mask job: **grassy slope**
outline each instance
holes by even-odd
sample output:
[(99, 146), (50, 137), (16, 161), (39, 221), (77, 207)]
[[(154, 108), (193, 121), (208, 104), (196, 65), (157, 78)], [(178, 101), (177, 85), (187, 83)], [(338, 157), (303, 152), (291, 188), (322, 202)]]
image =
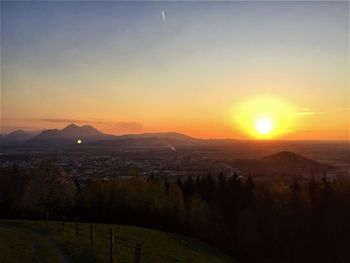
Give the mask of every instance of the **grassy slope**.
[[(60, 222), (49, 222), (47, 229), (42, 221), (22, 221), (0, 220), (0, 262), (65, 262), (109, 262), (109, 230), (110, 226), (101, 224), (94, 225), (94, 245), (92, 249), (90, 245), (89, 224), (80, 224), (79, 229), (79, 236), (76, 236), (74, 223), (66, 223), (64, 233), (62, 231)], [(226, 262), (236, 262), (215, 249), (202, 242), (182, 236), (139, 227), (123, 226), (115, 226), (116, 246), (116, 262), (120, 263), (125, 262), (133, 262), (133, 255), (136, 242), (140, 243), (142, 251), (141, 258), (141, 262), (189, 262), (213, 263)]]

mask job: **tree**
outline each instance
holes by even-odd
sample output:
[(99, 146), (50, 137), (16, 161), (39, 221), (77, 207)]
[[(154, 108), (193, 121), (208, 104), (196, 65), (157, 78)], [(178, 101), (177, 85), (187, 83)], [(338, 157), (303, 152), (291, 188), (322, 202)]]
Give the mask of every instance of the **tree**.
[(199, 196), (195, 195), (189, 200), (187, 212), (190, 225), (196, 235), (202, 238), (206, 237), (207, 230), (209, 226), (209, 220), (210, 214), (209, 216), (210, 211), (209, 207), (206, 202), (202, 200)]
[(214, 195), (216, 186), (216, 184), (211, 174), (209, 172), (205, 177), (202, 184), (202, 190), (203, 192), (202, 197), (210, 206), (213, 204), (215, 195), (214, 197)]
[(26, 209), (39, 212), (63, 210), (71, 207), (74, 205), (76, 192), (76, 187), (72, 179), (68, 177), (61, 167), (55, 162), (53, 160), (42, 163), (36, 174), (31, 179), (28, 183), (25, 190), (24, 195), (23, 203)]
[(187, 180), (185, 182), (183, 188), (183, 192), (186, 203), (188, 199), (193, 195), (194, 195), (194, 184), (192, 176), (189, 176)]
[(247, 180), (244, 185), (244, 187), (245, 199), (248, 205), (250, 205), (252, 203), (254, 195), (254, 190), (255, 186), (251, 175), (249, 175)]
[(222, 172), (220, 172), (218, 180), (218, 185), (216, 195), (216, 199), (220, 207), (223, 208), (225, 201), (227, 197), (227, 189), (226, 180)]
[(300, 183), (299, 183), (297, 178), (295, 177), (294, 176), (293, 182), (290, 188), (291, 188), (291, 194), (292, 194), (291, 198), (291, 202), (293, 210), (294, 210), (298, 209), (301, 204), (301, 188)]
[(183, 195), (181, 190), (177, 184), (174, 183), (170, 185), (168, 193), (167, 212), (169, 219), (175, 227), (179, 227), (184, 223), (186, 211), (185, 213), (185, 207)]
[(312, 176), (309, 181), (308, 186), (308, 195), (312, 204), (314, 204), (316, 201), (318, 189), (318, 185), (316, 181), (314, 176)]

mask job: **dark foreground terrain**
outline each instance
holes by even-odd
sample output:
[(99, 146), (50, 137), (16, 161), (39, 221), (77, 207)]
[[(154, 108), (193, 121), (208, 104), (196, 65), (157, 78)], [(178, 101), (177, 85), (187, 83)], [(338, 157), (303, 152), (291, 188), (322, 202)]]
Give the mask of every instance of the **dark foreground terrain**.
[[(0, 220), (0, 262), (4, 262), (9, 263), (14, 262), (18, 263), (23, 262), (49, 262), (54, 263), (83, 262), (110, 262), (109, 255), (110, 244), (109, 235), (110, 225), (100, 224), (93, 225), (93, 246), (91, 246), (90, 235), (90, 224), (79, 224), (79, 231), (77, 235), (76, 231), (76, 227), (75, 223), (66, 223), (63, 231), (61, 222), (49, 222), (46, 228), (44, 221), (34, 221)], [(236, 262), (205, 243), (189, 238), (182, 236), (139, 227), (123, 226), (117, 225), (115, 228), (115, 262), (134, 262), (134, 250), (137, 243), (141, 244), (141, 262), (206, 262), (210, 263), (231, 262)]]

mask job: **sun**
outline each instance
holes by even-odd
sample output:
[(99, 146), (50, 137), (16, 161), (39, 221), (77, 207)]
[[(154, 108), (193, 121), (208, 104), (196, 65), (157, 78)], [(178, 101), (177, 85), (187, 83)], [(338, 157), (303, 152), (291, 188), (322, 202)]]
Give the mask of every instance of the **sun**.
[(267, 118), (263, 117), (256, 121), (255, 127), (257, 132), (263, 135), (269, 134), (272, 130), (273, 128), (273, 124), (271, 120)]
[(237, 128), (241, 130), (243, 136), (249, 136), (250, 138), (266, 140), (267, 139), (272, 139), (281, 138), (287, 134), (290, 134), (293, 130), (295, 126), (295, 106), (282, 98), (278, 97), (262, 96), (263, 97), (244, 98), (233, 107), (232, 114), (234, 122), (233, 129), (237, 130)]

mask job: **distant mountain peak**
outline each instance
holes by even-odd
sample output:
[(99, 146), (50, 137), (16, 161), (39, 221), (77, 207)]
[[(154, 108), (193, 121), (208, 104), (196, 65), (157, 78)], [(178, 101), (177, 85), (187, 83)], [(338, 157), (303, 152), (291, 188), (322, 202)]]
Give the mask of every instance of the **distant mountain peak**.
[(79, 126), (73, 123), (71, 123), (61, 130), (61, 132), (66, 133), (75, 133), (79, 134), (80, 133), (83, 135), (88, 133), (89, 134), (93, 135), (93, 134), (97, 135), (98, 134), (102, 134), (102, 132), (101, 132), (94, 127), (90, 125), (87, 125)]
[(70, 124), (66, 126), (66, 127), (62, 129), (62, 131), (65, 130), (75, 129), (80, 128), (79, 126), (73, 123)]
[(28, 133), (23, 130), (17, 130), (13, 131), (4, 137), (8, 141), (22, 141), (26, 140), (32, 136), (28, 134)]
[(83, 129), (88, 130), (95, 131), (99, 133), (103, 133), (101, 132), (94, 127), (90, 125), (84, 125), (80, 127)]
[(31, 140), (34, 142), (39, 142), (56, 143), (54, 142), (67, 143), (72, 144), (76, 142), (77, 139), (82, 139), (85, 141), (92, 141), (105, 138), (110, 138), (110, 136), (102, 133), (92, 126), (89, 125), (79, 126), (73, 123), (71, 123), (61, 130), (56, 129), (52, 129), (44, 131)]
[(8, 135), (22, 134), (26, 134), (27, 133), (23, 130), (15, 130), (10, 133)]

